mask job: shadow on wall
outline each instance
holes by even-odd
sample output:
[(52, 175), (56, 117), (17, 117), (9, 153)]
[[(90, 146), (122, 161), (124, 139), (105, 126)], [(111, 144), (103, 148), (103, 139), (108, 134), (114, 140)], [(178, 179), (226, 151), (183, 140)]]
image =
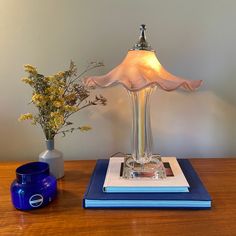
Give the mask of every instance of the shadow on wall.
[[(99, 111), (104, 119), (106, 123), (104, 127), (104, 132), (108, 132), (109, 128), (109, 134), (110, 138), (109, 142), (109, 146), (112, 147), (110, 155), (120, 151), (123, 152), (129, 152), (130, 148), (130, 142), (132, 122), (132, 113), (130, 100), (128, 94), (125, 89), (121, 86), (116, 87), (101, 89), (100, 92), (108, 99), (108, 103), (106, 107), (99, 110)], [(96, 122), (97, 118), (97, 114), (91, 111), (90, 117), (91, 121)]]
[(156, 110), (152, 108), (152, 122), (154, 141), (154, 148), (155, 152), (160, 153), (165, 156), (192, 157), (206, 157), (235, 156), (235, 150), (236, 130), (235, 122), (236, 118), (236, 107), (227, 101), (223, 100), (213, 92), (209, 91), (200, 91), (190, 94), (182, 92), (166, 93), (160, 92), (154, 96), (159, 99), (156, 104), (157, 108)]

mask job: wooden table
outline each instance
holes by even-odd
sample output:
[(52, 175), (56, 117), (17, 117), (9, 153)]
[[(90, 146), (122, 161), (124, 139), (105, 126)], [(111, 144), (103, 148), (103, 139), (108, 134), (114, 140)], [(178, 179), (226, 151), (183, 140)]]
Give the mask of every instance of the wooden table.
[(15, 177), (15, 168), (23, 163), (0, 163), (0, 236), (11, 235), (45, 235), (43, 236), (51, 235), (55, 236), (62, 235), (107, 235), (112, 236), (117, 235), (122, 236), (135, 235), (139, 236), (144, 235), (155, 235), (160, 236), (165, 235), (174, 236), (195, 235), (199, 236), (236, 235), (236, 158), (228, 159), (213, 159), (191, 159), (191, 162), (201, 178), (212, 197), (213, 201), (212, 210), (150, 210), (146, 209), (128, 210), (119, 209), (115, 210), (86, 210), (82, 208), (82, 200), (86, 187), (95, 164), (95, 161), (69, 161), (65, 162), (65, 176), (62, 180), (58, 181), (58, 197), (49, 205), (44, 208), (26, 212), (15, 210), (11, 203), (9, 188), (12, 181)]

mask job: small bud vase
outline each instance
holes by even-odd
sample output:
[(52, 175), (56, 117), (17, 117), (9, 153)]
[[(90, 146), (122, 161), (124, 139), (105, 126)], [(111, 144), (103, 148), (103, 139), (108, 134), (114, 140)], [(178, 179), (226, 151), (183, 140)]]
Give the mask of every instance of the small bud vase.
[(64, 165), (63, 154), (59, 151), (55, 149), (54, 148), (54, 139), (50, 140), (46, 140), (46, 144), (47, 150), (46, 150), (39, 155), (39, 161), (41, 162), (45, 162), (49, 164), (50, 172), (51, 175), (58, 179), (62, 178), (64, 175)]

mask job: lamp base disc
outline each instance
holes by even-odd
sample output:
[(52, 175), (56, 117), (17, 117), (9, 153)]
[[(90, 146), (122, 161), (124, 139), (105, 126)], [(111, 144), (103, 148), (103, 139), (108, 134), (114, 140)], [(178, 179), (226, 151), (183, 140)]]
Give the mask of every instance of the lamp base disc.
[(147, 178), (158, 179), (162, 179), (166, 178), (166, 175), (165, 168), (161, 159), (160, 155), (153, 155), (148, 163), (141, 164), (136, 162), (132, 157), (133, 156), (128, 156), (124, 158), (124, 163), (122, 175), (123, 178), (131, 179), (138, 178)]

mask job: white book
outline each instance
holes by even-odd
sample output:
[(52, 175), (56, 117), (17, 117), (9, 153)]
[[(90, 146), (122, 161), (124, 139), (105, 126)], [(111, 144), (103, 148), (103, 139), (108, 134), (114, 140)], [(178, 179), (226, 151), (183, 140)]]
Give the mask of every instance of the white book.
[(122, 162), (124, 162), (124, 157), (113, 157), (110, 158), (105, 180), (104, 182), (103, 189), (104, 192), (113, 193), (118, 193), (147, 192), (189, 192), (189, 185), (180, 167), (176, 157), (162, 157), (162, 161), (165, 163), (169, 163), (170, 168), (169, 171), (172, 172), (171, 176), (167, 176), (167, 178), (163, 179), (150, 179), (146, 178), (132, 179), (125, 179), (120, 176), (120, 170)]

